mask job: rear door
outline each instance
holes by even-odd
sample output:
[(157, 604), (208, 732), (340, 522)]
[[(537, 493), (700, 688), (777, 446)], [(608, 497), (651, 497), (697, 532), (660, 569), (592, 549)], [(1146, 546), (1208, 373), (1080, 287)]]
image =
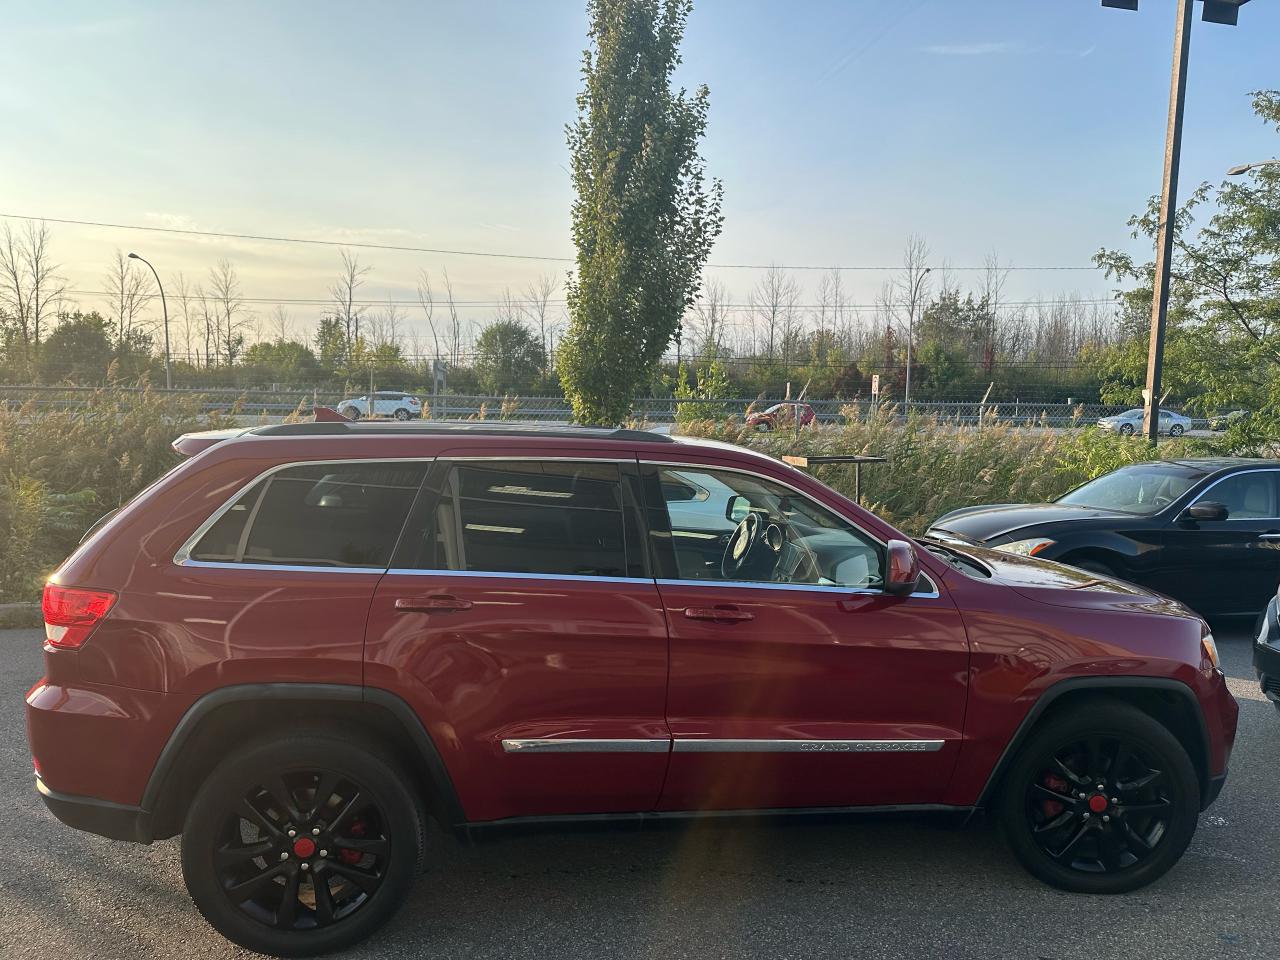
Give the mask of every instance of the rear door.
[[(708, 465), (642, 465), (654, 555), (672, 641), (667, 714), (674, 746), (660, 808), (665, 810), (794, 808), (938, 802), (942, 799), (959, 753), (967, 691), (968, 644), (956, 606), (927, 578), (913, 597), (891, 597), (881, 591), (884, 545), (852, 522), (781, 483), (743, 471)], [(732, 571), (735, 531), (731, 497), (743, 497), (764, 524), (763, 561), (748, 552), (740, 570)]]
[(668, 640), (661, 602), (646, 563), (640, 527), (636, 461), (511, 454), (500, 458), (467, 459), (443, 453), (431, 472), (391, 567), (376, 591), (367, 633), (366, 682), (399, 694), (418, 711), (442, 754), (469, 820), (482, 821), (524, 816), (629, 812), (651, 809), (657, 801), (670, 752), (670, 735), (664, 718)]

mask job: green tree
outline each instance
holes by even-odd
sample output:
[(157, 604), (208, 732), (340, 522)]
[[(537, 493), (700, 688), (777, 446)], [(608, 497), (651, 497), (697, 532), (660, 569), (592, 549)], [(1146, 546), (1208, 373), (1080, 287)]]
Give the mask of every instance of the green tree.
[(114, 331), (112, 323), (96, 312), (86, 314), (78, 311), (61, 317), (58, 324), (44, 342), (39, 365), (42, 379), (47, 382), (68, 381), (81, 384), (100, 382), (104, 379), (114, 354), (112, 335)]
[[(1175, 243), (1164, 382), (1193, 409), (1206, 412), (1229, 407), (1247, 407), (1255, 412), (1239, 439), (1242, 448), (1280, 439), (1280, 166), (1259, 167), (1247, 179), (1223, 182), (1218, 188), (1203, 183), (1174, 217)], [(1145, 366), (1145, 333), (1139, 320), (1141, 303), (1150, 304), (1154, 273), (1153, 263), (1137, 263), (1125, 252), (1103, 249), (1094, 258), (1112, 278), (1137, 284), (1120, 297), (1134, 319), (1133, 333), (1123, 345), (1104, 355), (1109, 381), (1105, 392), (1134, 398), (1133, 389), (1141, 380), (1137, 372)], [(1255, 91), (1252, 105), (1260, 118), (1280, 132), (1280, 91)], [(1129, 219), (1134, 237), (1156, 238), (1159, 218), (1158, 198), (1153, 198), (1145, 212)], [(1210, 202), (1214, 213), (1196, 230), (1195, 215)]]
[(719, 360), (713, 360), (709, 365), (695, 371), (696, 382), (691, 383), (688, 370), (682, 365), (678, 372), (672, 395), (681, 402), (677, 405), (675, 418), (677, 423), (683, 425), (699, 420), (722, 419), (726, 416), (726, 407), (723, 403), (707, 402), (728, 398), (732, 391), (729, 376)]
[(241, 362), (247, 366), (259, 366), (268, 368), (282, 376), (287, 376), (310, 373), (317, 368), (316, 356), (305, 344), (288, 340), (279, 340), (274, 342), (260, 342), (252, 345), (242, 354)]
[(320, 364), (325, 368), (334, 369), (348, 360), (351, 350), (342, 320), (335, 316), (328, 315), (321, 317), (314, 337), (314, 341)]
[(707, 123), (709, 91), (701, 85), (692, 96), (670, 85), (692, 0), (588, 0), (591, 47), (584, 53), (584, 87), (577, 97), (578, 117), (567, 129), (575, 194), (571, 215), (578, 265), (566, 284), (570, 323), (557, 358), (561, 380), (579, 423), (610, 424), (622, 422), (638, 389), (649, 382), (685, 311), (696, 299), (702, 267), (722, 226), (720, 182), (707, 183), (698, 145)]
[(521, 322), (511, 319), (493, 321), (483, 329), (476, 341), (474, 368), (481, 390), (493, 394), (526, 391), (538, 380), (544, 366), (544, 353), (538, 338)]

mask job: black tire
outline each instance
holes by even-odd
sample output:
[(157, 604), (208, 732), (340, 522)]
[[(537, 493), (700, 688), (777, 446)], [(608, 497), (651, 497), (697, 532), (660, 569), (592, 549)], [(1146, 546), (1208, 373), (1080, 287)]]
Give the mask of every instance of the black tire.
[(1134, 435), (1135, 429), (1132, 423), (1122, 423), (1119, 429), (1120, 435), (1125, 436)]
[(1066, 708), (1033, 731), (1003, 778), (999, 814), (1004, 833), (1015, 855), (1028, 871), (1046, 883), (1068, 891), (1093, 894), (1116, 894), (1136, 889), (1157, 880), (1179, 860), (1195, 833), (1200, 806), (1199, 782), (1192, 762), (1176, 737), (1156, 719), (1121, 701), (1093, 701), (1077, 709)]
[(773, 428), (771, 424), (767, 421), (760, 421), (755, 428), (758, 432), (771, 432)]
[[(182, 839), (182, 868), (189, 894), (205, 919), (227, 939), (251, 950), (280, 957), (308, 956), (340, 950), (367, 937), (389, 919), (405, 899), (421, 866), (424, 848), (424, 816), (405, 775), (374, 745), (325, 731), (304, 731), (248, 745), (221, 762), (201, 786), (187, 813)], [(242, 899), (227, 892), (238, 885), (249, 887)]]
[(394, 413), (394, 418), (399, 421), (407, 421), (410, 417), (410, 413), (408, 409), (404, 408), (397, 408)]
[(349, 407), (344, 411), (339, 410), (346, 416), (353, 420), (361, 420), (362, 414), (358, 407)]
[(1087, 558), (1077, 560), (1073, 559), (1063, 561), (1063, 562), (1089, 572), (1102, 576), (1115, 579), (1122, 579), (1111, 566), (1101, 561)]
[(1170, 428), (1170, 436), (1175, 438), (1184, 434), (1184, 427), (1180, 424), (1173, 424)]

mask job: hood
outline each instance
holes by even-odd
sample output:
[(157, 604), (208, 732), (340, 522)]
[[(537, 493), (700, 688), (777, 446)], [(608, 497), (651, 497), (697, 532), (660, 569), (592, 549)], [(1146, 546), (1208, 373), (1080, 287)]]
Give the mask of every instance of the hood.
[(1055, 562), (1012, 555), (980, 547), (952, 547), (960, 552), (970, 555), (991, 571), (991, 582), (1006, 586), (1027, 599), (1054, 606), (1115, 610), (1123, 612), (1158, 613), (1181, 617), (1197, 617), (1190, 610), (1177, 601), (1151, 590), (1126, 582)]
[(1132, 515), (1123, 512), (1076, 505), (1048, 503), (1044, 504), (1009, 504), (976, 506), (953, 511), (935, 520), (930, 526), (930, 531), (941, 531), (971, 543), (982, 543), (1032, 527), (1067, 521), (1132, 519)]

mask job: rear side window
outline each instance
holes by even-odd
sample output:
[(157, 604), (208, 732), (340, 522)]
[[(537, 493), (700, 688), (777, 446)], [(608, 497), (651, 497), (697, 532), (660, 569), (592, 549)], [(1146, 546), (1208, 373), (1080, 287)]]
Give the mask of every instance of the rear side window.
[(408, 531), (396, 568), (615, 577), (629, 577), (627, 558), (628, 511), (624, 507), (623, 485), (619, 467), (614, 463), (513, 461), (453, 464), (444, 475), (434, 509), (424, 515), (418, 529)]
[(282, 469), (263, 478), (238, 497), (210, 527), (189, 552), (196, 561), (336, 567), (386, 567), (425, 471), (426, 464), (394, 462), (306, 464)]

